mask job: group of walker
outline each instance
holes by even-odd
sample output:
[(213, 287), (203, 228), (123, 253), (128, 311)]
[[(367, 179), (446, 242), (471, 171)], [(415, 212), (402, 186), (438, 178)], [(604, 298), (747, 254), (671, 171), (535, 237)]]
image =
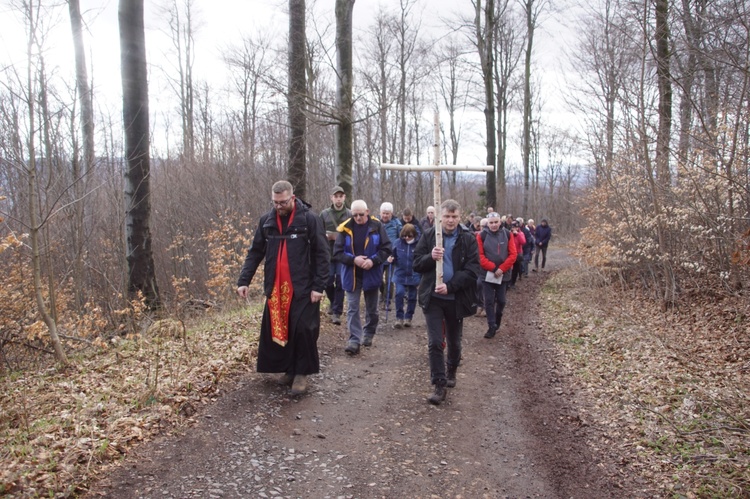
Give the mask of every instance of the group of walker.
[[(446, 397), (446, 388), (456, 387), (456, 373), (460, 363), (463, 319), (476, 313), (478, 302), (477, 283), (482, 280), (482, 296), (490, 327), (485, 337), (494, 337), (502, 317), (505, 290), (517, 255), (520, 227), (500, 230), (503, 219), (491, 210), (487, 217), (487, 229), (476, 232), (462, 224), (460, 204), (452, 199), (441, 202), (439, 222), (443, 244), (436, 244), (436, 207), (429, 206), (422, 220), (416, 221), (410, 209), (404, 209), (402, 219), (394, 218), (392, 203), (381, 203), (379, 218), (371, 215), (366, 202), (358, 198), (346, 209), (344, 189), (337, 185), (331, 192), (331, 206), (315, 216), (307, 203), (296, 197), (289, 181), (278, 181), (272, 187), (273, 208), (260, 219), (237, 283), (237, 294), (249, 299), (249, 285), (260, 263), (264, 262), (264, 293), (266, 297), (259, 342), (257, 371), (267, 373), (282, 373), (279, 382), (291, 386), (292, 395), (299, 395), (307, 391), (307, 376), (320, 372), (317, 346), (320, 324), (320, 304), (325, 292), (330, 300), (329, 313), (334, 324), (340, 324), (346, 297), (346, 322), (349, 335), (345, 348), (347, 355), (358, 356), (361, 347), (371, 346), (379, 324), (379, 296), (383, 296), (386, 324), (395, 283), (396, 328), (410, 327), (417, 303), (423, 311), (428, 333), (428, 353), (433, 393), (427, 401), (438, 406)], [(542, 270), (546, 263), (546, 249), (551, 231), (544, 219), (536, 231), (538, 251), (543, 249)], [(364, 296), (365, 321), (363, 326), (360, 316), (360, 298)], [(438, 262), (442, 262), (442, 275), (437, 275)]]

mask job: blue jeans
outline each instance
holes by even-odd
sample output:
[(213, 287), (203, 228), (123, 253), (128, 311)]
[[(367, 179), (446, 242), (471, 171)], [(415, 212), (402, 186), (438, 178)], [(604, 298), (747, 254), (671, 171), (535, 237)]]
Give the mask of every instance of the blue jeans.
[(429, 305), (423, 309), (428, 333), (428, 353), (432, 385), (446, 386), (446, 359), (444, 353), (445, 346), (447, 346), (447, 369), (455, 369), (460, 365), (463, 319), (458, 319), (456, 313), (456, 305), (455, 300), (441, 299), (431, 295)]
[[(417, 286), (396, 283), (396, 290), (395, 299), (396, 315), (397, 319), (401, 320), (406, 319), (412, 319), (416, 308), (417, 300)], [(407, 299), (407, 303), (406, 314), (404, 314), (404, 299), (405, 295)]]
[(498, 284), (483, 282), (484, 301), (488, 327), (494, 327), (499, 325), (499, 320), (502, 316), (504, 308), (506, 304), (506, 294), (507, 282), (503, 281), (502, 284)]
[[(378, 295), (379, 291), (377, 288), (363, 292), (360, 287), (351, 292), (346, 291), (347, 307), (347, 325), (350, 334), (349, 341), (361, 344), (364, 337), (372, 337), (375, 335), (379, 320), (378, 311)], [(366, 320), (363, 330), (360, 317), (360, 296), (364, 293)]]
[(331, 311), (333, 315), (338, 316), (342, 315), (343, 309), (343, 305), (345, 293), (342, 287), (341, 276), (338, 272), (338, 264), (334, 262), (331, 262), (329, 270), (329, 279), (325, 291), (328, 298), (331, 303)]

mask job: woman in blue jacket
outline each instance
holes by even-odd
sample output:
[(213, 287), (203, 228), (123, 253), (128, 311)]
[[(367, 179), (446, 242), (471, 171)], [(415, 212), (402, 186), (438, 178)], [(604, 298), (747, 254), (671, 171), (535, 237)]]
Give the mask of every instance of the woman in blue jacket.
[[(415, 244), (419, 236), (417, 229), (413, 224), (407, 222), (401, 230), (400, 235), (393, 248), (393, 252), (389, 260), (394, 266), (394, 280), (396, 285), (395, 302), (397, 320), (395, 326), (396, 330), (405, 327), (411, 327), (411, 322), (417, 305), (417, 287), (422, 276), (413, 270), (414, 252)], [(404, 297), (407, 299), (406, 312), (404, 313)]]

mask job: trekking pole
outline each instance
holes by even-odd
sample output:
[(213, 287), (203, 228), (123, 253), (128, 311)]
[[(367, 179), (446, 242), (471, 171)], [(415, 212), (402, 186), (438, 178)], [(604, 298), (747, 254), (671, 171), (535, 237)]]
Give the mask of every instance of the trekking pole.
[(386, 294), (385, 323), (388, 324), (388, 314), (390, 307), (390, 292), (392, 279), (393, 263), (392, 261), (389, 265), (387, 273), (387, 284), (386, 282), (387, 287)]

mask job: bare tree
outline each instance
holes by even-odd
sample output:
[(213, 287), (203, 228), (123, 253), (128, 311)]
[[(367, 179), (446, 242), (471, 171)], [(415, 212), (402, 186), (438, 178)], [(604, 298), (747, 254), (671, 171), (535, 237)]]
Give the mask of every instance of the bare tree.
[(337, 184), (343, 187), (349, 199), (352, 195), (353, 140), (352, 105), (353, 66), (352, 41), (352, 16), (354, 4), (354, 0), (336, 0), (335, 10), (336, 20), (337, 74), (336, 115), (337, 120), (336, 129), (336, 178)]
[[(474, 42), (477, 48), (480, 62), (484, 94), (485, 134), (486, 140), (486, 164), (496, 166), (496, 135), (495, 112), (494, 71), (495, 44), (494, 39), (496, 32), (495, 5), (494, 0), (487, 0), (483, 8), (481, 0), (471, 0), (474, 7)], [(497, 206), (496, 177), (497, 173), (496, 168), (486, 174), (486, 206)]]
[[(45, 228), (48, 217), (40, 217), (38, 166), (36, 143), (36, 126), (37, 111), (36, 106), (37, 92), (45, 95), (46, 89), (40, 83), (40, 75), (43, 82), (43, 35), (40, 31), (40, 20), (43, 16), (41, 10), (41, 1), (31, 1), (23, 5), (27, 28), (27, 47), (26, 100), (29, 126), (27, 146), (28, 159), (23, 167), (27, 180), (28, 190), (28, 205), (29, 233), (34, 291), (38, 311), (47, 328), (57, 361), (66, 366), (69, 362), (59, 337), (54, 302), (54, 299), (48, 308), (43, 292), (42, 275), (42, 253), (41, 233)], [(23, 156), (19, 156), (19, 162), (23, 163)], [(55, 290), (53, 285), (49, 291)]]
[(306, 73), (306, 37), (305, 0), (289, 0), (289, 55), (288, 59), (289, 79), (288, 99), (289, 117), (289, 161), (288, 178), (294, 187), (294, 192), (304, 199), (306, 192), (307, 184), (306, 157), (306, 106), (307, 96)]
[(178, 0), (171, 0), (169, 7), (164, 8), (163, 12), (168, 16), (169, 32), (176, 53), (177, 79), (168, 74), (168, 80), (172, 86), (176, 86), (175, 91), (179, 98), (179, 110), (182, 132), (182, 154), (189, 162), (195, 159), (196, 146), (195, 101), (195, 88), (193, 74), (195, 55), (195, 36), (196, 28), (194, 16), (194, 0), (182, 0), (181, 6)]
[(540, 21), (540, 16), (549, 7), (549, 0), (520, 0), (526, 19), (526, 46), (525, 51), (524, 74), (523, 117), (523, 164), (524, 178), (523, 213), (528, 213), (528, 204), (530, 181), (531, 141), (532, 115), (532, 103), (533, 97), (531, 92), (532, 64), (532, 57), (534, 46), (534, 36)]
[(516, 20), (508, 0), (500, 0), (496, 7), (496, 24), (494, 66), (494, 74), (497, 114), (497, 158), (496, 167), (499, 198), (494, 206), (507, 207), (506, 192), (506, 169), (509, 117), (511, 100), (517, 89), (514, 77), (522, 53), (519, 46), (518, 31)]
[(121, 0), (118, 13), (119, 21), (121, 60), (121, 73), (123, 92), (123, 124), (125, 132), (125, 148), (127, 165), (125, 175), (127, 260), (128, 264), (128, 291), (132, 294), (141, 292), (149, 308), (154, 309), (161, 306), (155, 271), (150, 226), (151, 209), (150, 166), (149, 146), (150, 142), (149, 115), (149, 103), (143, 7), (143, 0)]
[(83, 24), (80, 9), (79, 0), (68, 0), (69, 11), (76, 64), (76, 86), (78, 90), (78, 98), (80, 102), (80, 119), (82, 134), (82, 157), (79, 158), (76, 148), (71, 162), (75, 196), (77, 201), (74, 205), (74, 228), (72, 232), (72, 244), (75, 257), (74, 270), (74, 281), (80, 284), (76, 286), (76, 304), (80, 311), (85, 303), (83, 281), (84, 231), (84, 218), (86, 210), (86, 205), (83, 200), (86, 192), (90, 172), (93, 168), (95, 159), (93, 97), (88, 79), (82, 29)]

